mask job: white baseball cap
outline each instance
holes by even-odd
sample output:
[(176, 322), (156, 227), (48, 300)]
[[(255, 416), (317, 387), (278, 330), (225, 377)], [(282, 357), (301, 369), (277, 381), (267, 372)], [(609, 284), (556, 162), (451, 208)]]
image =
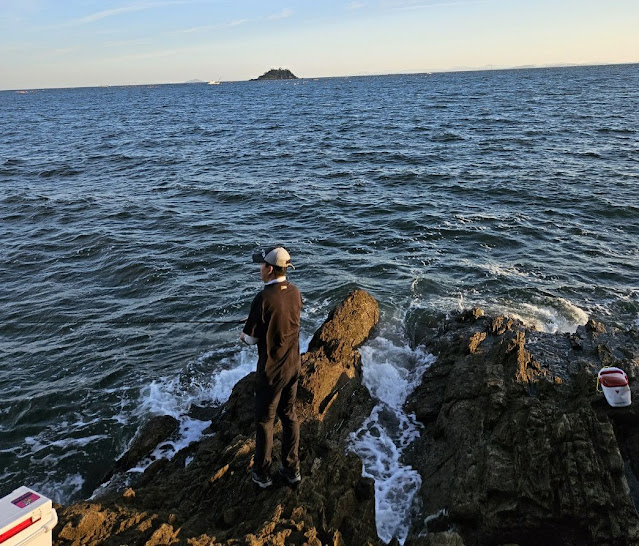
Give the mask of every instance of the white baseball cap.
[(281, 247), (271, 247), (262, 250), (252, 255), (252, 261), (255, 263), (260, 263), (264, 262), (272, 266), (284, 268), (292, 267), (290, 268), (295, 269), (295, 268), (291, 262), (291, 258), (289, 253), (285, 248), (280, 246)]

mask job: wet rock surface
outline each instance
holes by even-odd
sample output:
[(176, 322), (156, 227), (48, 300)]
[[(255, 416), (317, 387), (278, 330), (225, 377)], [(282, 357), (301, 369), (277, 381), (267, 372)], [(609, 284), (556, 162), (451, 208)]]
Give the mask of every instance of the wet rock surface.
[(107, 481), (116, 473), (125, 472), (133, 467), (141, 460), (148, 455), (162, 442), (169, 438), (179, 427), (179, 421), (174, 417), (167, 415), (161, 415), (152, 418), (141, 428), (128, 449), (123, 456), (118, 459), (111, 470), (104, 477), (103, 482)]
[[(635, 507), (639, 485), (635, 477), (639, 472), (639, 393), (635, 384), (639, 368), (639, 332), (612, 329), (591, 321), (571, 335), (541, 333), (525, 328), (520, 322), (504, 317), (485, 317), (479, 309), (458, 314), (445, 322), (436, 334), (425, 338), (425, 345), (437, 358), (407, 402), (405, 410), (413, 412), (425, 428), (405, 459), (422, 475), (421, 500), (407, 544), (504, 544), (537, 545), (639, 544), (639, 520)], [(603, 365), (618, 365), (628, 374), (635, 405), (625, 408), (610, 408), (596, 388), (596, 374)]]
[[(324, 545), (355, 545), (378, 544), (374, 520), (375, 500), (372, 480), (362, 477), (361, 461), (345, 449), (346, 438), (370, 413), (372, 401), (361, 381), (361, 361), (357, 348), (368, 338), (379, 317), (377, 302), (366, 292), (356, 290), (335, 309), (313, 339), (309, 351), (302, 356), (303, 378), (300, 383), (298, 408), (301, 424), (300, 457), (302, 480), (295, 488), (275, 479), (272, 488), (261, 490), (249, 478), (254, 447), (253, 392), (254, 374), (250, 374), (236, 384), (227, 403), (211, 412), (213, 418), (208, 437), (178, 453), (172, 460), (158, 460), (148, 467), (137, 483), (125, 490), (107, 494), (97, 500), (58, 508), (60, 522), (54, 531), (55, 544), (143, 544), (154, 545), (177, 544), (202, 545), (223, 544)], [(275, 426), (274, 467), (278, 466), (280, 429)]]

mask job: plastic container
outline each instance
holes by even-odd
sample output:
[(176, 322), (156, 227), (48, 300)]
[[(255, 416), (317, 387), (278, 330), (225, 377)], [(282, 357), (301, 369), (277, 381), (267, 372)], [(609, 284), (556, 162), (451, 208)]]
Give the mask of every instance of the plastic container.
[(53, 509), (51, 500), (24, 486), (17, 489), (10, 494), (0, 499), (0, 546), (52, 546), (52, 530), (58, 522), (57, 512)]
[(604, 395), (610, 406), (615, 407), (625, 407), (631, 405), (631, 392), (627, 375), (622, 369), (615, 367), (603, 367), (598, 374), (598, 381)]

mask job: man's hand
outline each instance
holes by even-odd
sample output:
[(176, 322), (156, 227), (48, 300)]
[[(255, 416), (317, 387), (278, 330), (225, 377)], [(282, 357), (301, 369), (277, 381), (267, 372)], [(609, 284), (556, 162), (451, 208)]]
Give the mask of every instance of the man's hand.
[(258, 338), (253, 337), (248, 335), (243, 332), (240, 335), (240, 340), (244, 343), (248, 345), (254, 345), (258, 342)]

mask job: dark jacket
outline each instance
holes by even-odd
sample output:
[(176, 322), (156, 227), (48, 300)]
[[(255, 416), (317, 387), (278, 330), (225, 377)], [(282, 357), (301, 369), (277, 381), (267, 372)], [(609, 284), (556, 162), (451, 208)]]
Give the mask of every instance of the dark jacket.
[(301, 363), (299, 344), (300, 316), (302, 305), (301, 295), (296, 286), (288, 281), (268, 284), (263, 289), (253, 300), (248, 319), (243, 329), (244, 333), (258, 339), (258, 359), (257, 370), (258, 374), (264, 374), (269, 385), (292, 378), (300, 373)]

